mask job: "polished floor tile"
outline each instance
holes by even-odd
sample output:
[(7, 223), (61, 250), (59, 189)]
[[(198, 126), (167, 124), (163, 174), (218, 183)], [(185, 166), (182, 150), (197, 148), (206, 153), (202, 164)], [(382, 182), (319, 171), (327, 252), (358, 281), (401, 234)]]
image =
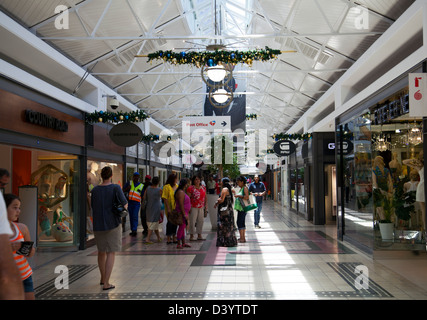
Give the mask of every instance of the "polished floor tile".
[[(36, 298), (42, 300), (148, 300), (280, 300), (284, 299), (313, 300), (359, 300), (363, 299), (402, 300), (427, 299), (427, 287), (418, 284), (425, 283), (425, 269), (414, 264), (410, 278), (397, 272), (399, 264), (412, 263), (404, 260), (392, 260), (393, 268), (387, 267), (385, 261), (376, 261), (351, 246), (336, 240), (336, 229), (334, 225), (316, 226), (270, 200), (264, 203), (261, 221), (262, 229), (255, 229), (252, 225), (252, 215), (248, 214), (246, 220), (248, 241), (233, 248), (216, 248), (216, 232), (211, 230), (209, 218), (205, 218), (204, 231), (205, 241), (187, 241), (192, 248), (176, 249), (176, 245), (167, 245), (164, 239), (161, 243), (145, 244), (140, 231), (136, 238), (131, 238), (126, 231), (123, 235), (123, 250), (117, 253), (111, 281), (117, 288), (106, 292), (100, 287), (96, 247), (72, 253), (56, 253), (38, 252), (33, 262)], [(55, 287), (55, 267), (59, 265), (64, 265), (69, 269), (68, 289)], [(368, 274), (367, 278), (361, 277), (360, 268), (365, 268)]]

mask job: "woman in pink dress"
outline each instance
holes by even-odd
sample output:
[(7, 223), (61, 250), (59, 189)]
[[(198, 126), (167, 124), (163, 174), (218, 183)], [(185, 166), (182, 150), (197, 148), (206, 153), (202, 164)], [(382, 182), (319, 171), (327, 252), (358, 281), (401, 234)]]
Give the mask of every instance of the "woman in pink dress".
[(175, 193), (176, 210), (179, 212), (182, 212), (183, 218), (183, 223), (178, 226), (177, 237), (177, 249), (181, 249), (184, 247), (192, 247), (185, 243), (185, 231), (187, 223), (189, 216), (189, 212), (191, 208), (191, 201), (189, 196), (185, 192), (189, 184), (187, 179), (181, 179), (178, 187)]

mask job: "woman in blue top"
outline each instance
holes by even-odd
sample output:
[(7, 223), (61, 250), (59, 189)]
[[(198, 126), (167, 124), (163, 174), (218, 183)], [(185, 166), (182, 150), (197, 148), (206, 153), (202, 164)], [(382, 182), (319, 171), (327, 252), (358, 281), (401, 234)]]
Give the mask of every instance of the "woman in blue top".
[(127, 210), (127, 201), (120, 186), (112, 183), (112, 170), (109, 166), (102, 168), (101, 175), (103, 182), (94, 188), (91, 193), (91, 203), (93, 215), (93, 227), (95, 239), (98, 250), (98, 265), (101, 275), (101, 279), (100, 284), (103, 285), (103, 289), (108, 290), (116, 287), (108, 282), (113, 269), (115, 257), (115, 252), (120, 251), (122, 243), (121, 219), (113, 213), (113, 204), (116, 194)]

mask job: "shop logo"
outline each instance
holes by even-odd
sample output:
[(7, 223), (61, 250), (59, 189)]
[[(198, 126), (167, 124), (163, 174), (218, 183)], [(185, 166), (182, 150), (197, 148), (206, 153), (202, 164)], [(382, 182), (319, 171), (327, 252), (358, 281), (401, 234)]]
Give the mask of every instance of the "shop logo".
[(59, 30), (64, 29), (68, 30), (69, 28), (69, 14), (68, 7), (64, 5), (58, 5), (55, 9), (55, 14), (59, 14), (58, 17), (55, 18), (55, 28)]
[(59, 131), (63, 132), (67, 132), (68, 130), (68, 122), (64, 121), (43, 113), (31, 110), (25, 110), (25, 120), (30, 123)]
[(216, 121), (212, 121), (208, 123), (210, 123), (210, 125), (214, 126), (216, 123)]

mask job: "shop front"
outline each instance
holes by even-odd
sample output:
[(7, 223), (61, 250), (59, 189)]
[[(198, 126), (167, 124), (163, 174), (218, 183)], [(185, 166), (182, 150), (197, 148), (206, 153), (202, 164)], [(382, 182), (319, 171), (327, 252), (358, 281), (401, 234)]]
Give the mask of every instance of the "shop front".
[(84, 214), (81, 201), (84, 197), (81, 191), (83, 150), (85, 142), (83, 117), (81, 113), (52, 99), (48, 98), (12, 82), (2, 78), (0, 82), (0, 167), (7, 169), (10, 173), (11, 179), (3, 192), (17, 194), (21, 200), (21, 212), (19, 221), (27, 225), (30, 231), (31, 237), (38, 249), (53, 248), (61, 247), (70, 250), (76, 250), (80, 244), (81, 226), (80, 220)]
[(337, 140), (339, 147), (337, 155), (339, 208), (338, 231), (339, 236), (370, 253), (387, 250), (401, 250), (408, 251), (425, 250), (425, 204), (419, 200), (420, 193), (424, 194), (423, 183), (424, 178), (423, 167), (423, 132), (424, 128), (422, 118), (410, 117), (408, 78), (406, 74), (370, 99), (337, 120)]

